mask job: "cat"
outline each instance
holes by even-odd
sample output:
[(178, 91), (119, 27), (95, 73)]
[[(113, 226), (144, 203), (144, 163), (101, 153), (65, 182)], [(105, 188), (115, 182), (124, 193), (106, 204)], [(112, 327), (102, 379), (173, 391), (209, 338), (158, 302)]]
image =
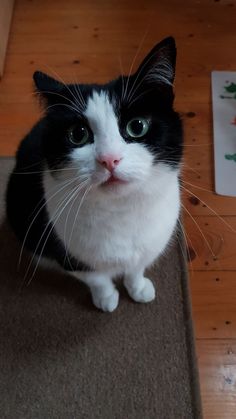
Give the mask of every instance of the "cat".
[[(31, 252), (32, 257), (28, 272), (35, 266), (33, 274), (41, 260), (55, 261), (60, 267), (85, 283), (90, 289), (94, 305), (101, 310), (111, 312), (116, 309), (119, 299), (115, 278), (122, 276), (129, 296), (137, 302), (147, 303), (155, 299), (155, 289), (151, 281), (144, 275), (145, 270), (164, 252), (176, 228), (180, 210), (180, 166), (183, 148), (182, 122), (179, 115), (173, 108), (174, 95), (173, 86), (175, 72), (176, 50), (175, 39), (169, 36), (156, 45), (144, 59), (136, 71), (128, 76), (123, 75), (103, 85), (95, 84), (65, 84), (37, 70), (33, 76), (37, 91), (45, 105), (44, 116), (22, 141), (17, 152), (15, 167), (9, 178), (6, 197), (8, 219), (22, 246)], [(36, 259), (36, 266), (31, 263)]]

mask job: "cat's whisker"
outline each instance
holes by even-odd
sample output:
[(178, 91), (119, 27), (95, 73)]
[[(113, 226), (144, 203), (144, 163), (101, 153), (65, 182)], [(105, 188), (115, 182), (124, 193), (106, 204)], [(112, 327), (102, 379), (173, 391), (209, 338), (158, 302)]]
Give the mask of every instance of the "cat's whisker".
[(209, 242), (204, 234), (202, 230), (194, 218), (188, 210), (184, 205), (183, 203), (181, 204), (184, 209), (192, 220), (196, 226), (204, 240), (204, 241), (206, 244), (211, 254), (213, 259), (216, 260), (217, 260), (217, 258), (212, 249)]
[[(81, 107), (80, 107), (81, 105), (79, 103), (75, 102), (67, 97), (57, 92), (49, 91), (45, 91), (42, 93), (54, 95), (60, 97), (64, 99), (70, 103), (71, 103), (71, 106), (73, 106), (77, 109), (78, 113), (82, 113)], [(41, 93), (42, 92), (35, 92), (35, 95), (39, 95), (40, 97)]]
[(78, 207), (74, 220), (71, 230), (70, 236), (68, 242), (68, 248), (69, 248), (72, 238), (72, 237), (74, 230), (75, 224), (77, 220), (79, 212), (84, 201), (86, 197), (90, 191), (93, 185), (90, 185), (85, 191), (80, 202), (80, 205)]
[[(197, 256), (199, 257), (189, 237), (186, 232), (180, 217), (179, 216), (177, 223), (179, 224), (184, 242), (185, 246), (185, 251), (181, 248), (184, 260), (185, 260), (186, 256), (191, 268), (191, 271), (194, 271), (192, 262), (189, 246), (190, 243), (191, 247)], [(181, 247), (181, 239), (178, 238), (178, 241)]]
[[(192, 171), (198, 175), (199, 175), (199, 172), (194, 169), (188, 165), (185, 161), (181, 161), (183, 162), (178, 162), (178, 167), (180, 168), (181, 172), (188, 171), (186, 170), (190, 170)], [(170, 164), (170, 165), (174, 163), (174, 160), (169, 160), (167, 159), (163, 160), (159, 160), (158, 158), (158, 163), (169, 164)]]
[[(226, 225), (233, 233), (236, 233), (236, 231), (229, 223), (225, 221), (223, 217), (221, 216), (211, 207), (204, 201), (196, 195), (191, 191), (182, 185), (181, 187), (187, 192), (197, 198), (204, 205), (215, 215), (220, 219), (222, 223)], [(194, 187), (194, 185), (190, 184), (190, 185)], [(200, 189), (202, 189), (201, 187)], [(203, 190), (205, 190), (204, 188)]]
[[(55, 221), (52, 224), (52, 226), (46, 238), (42, 248), (38, 259), (37, 264), (31, 277), (27, 285), (31, 282), (36, 272), (40, 262), (43, 252), (48, 240), (51, 233), (53, 231), (56, 224), (63, 212), (66, 208), (71, 200), (73, 200), (73, 199), (76, 194), (77, 197), (81, 189), (78, 187), (69, 199), (68, 203), (67, 201), (66, 203), (60, 212), (58, 216), (57, 214)], [(82, 202), (81, 202), (79, 207), (80, 207), (84, 199), (84, 194), (81, 200)], [(66, 257), (68, 257), (67, 254), (67, 250), (66, 253)], [(65, 258), (64, 260), (66, 260)]]
[[(37, 204), (32, 212), (29, 217), (30, 220), (32, 217), (33, 219), (34, 215), (42, 203), (43, 201), (44, 203), (44, 204), (41, 209), (42, 210), (49, 200), (47, 200), (45, 201), (44, 195)], [(57, 186), (53, 186), (55, 187), (49, 189), (48, 193), (50, 193), (57, 189)], [(68, 180), (62, 183), (66, 184), (68, 182), (70, 181)]]
[(212, 145), (212, 143), (200, 143), (198, 144), (186, 144), (185, 143), (184, 148), (187, 147), (194, 147), (205, 146)]
[[(184, 252), (182, 249), (182, 254), (185, 261), (187, 257), (187, 261), (190, 266), (190, 271), (193, 272), (194, 272), (194, 268), (193, 267), (191, 249), (194, 253), (194, 255), (196, 255), (199, 259), (199, 255), (197, 251), (189, 237), (180, 218), (177, 221), (180, 227), (183, 240), (184, 242), (185, 248)], [(178, 239), (179, 244), (181, 245), (181, 239), (182, 238)]]
[[(137, 91), (140, 85), (146, 77), (146, 75), (142, 78), (139, 84), (137, 86), (137, 82), (140, 77), (141, 71), (143, 71), (143, 70), (153, 57), (155, 55), (155, 51), (149, 58), (146, 62), (140, 69), (139, 71), (138, 71), (132, 86), (130, 90), (127, 98), (127, 102), (129, 102)], [(148, 28), (145, 34), (143, 40), (142, 38), (142, 42), (141, 46), (142, 46), (147, 35), (148, 31)], [(142, 48), (140, 47), (137, 54), (137, 56), (140, 50)]]
[(209, 193), (211, 193), (214, 191), (198, 186), (199, 185), (195, 185), (183, 179), (181, 179), (182, 183), (184, 183), (193, 187), (200, 190), (205, 191)]
[[(181, 249), (182, 254), (185, 261), (186, 256), (187, 254), (188, 261), (190, 264), (192, 272), (193, 270), (193, 266), (189, 249), (189, 245), (190, 243), (191, 247), (196, 255), (199, 257), (199, 256), (188, 235), (181, 221), (181, 213), (180, 216), (178, 218), (177, 223), (180, 226), (185, 247), (185, 251), (182, 247), (181, 239), (178, 237), (178, 233), (176, 236)], [(167, 203), (169, 207), (172, 204), (166, 198), (165, 194), (164, 196), (159, 190), (158, 192), (159, 194)]]
[[(209, 242), (198, 224), (194, 218), (182, 202), (181, 205), (183, 208), (188, 214), (196, 226), (204, 240), (214, 260), (218, 259), (217, 258), (212, 249)], [(193, 195), (197, 198), (212, 211), (215, 215), (219, 217), (224, 224), (227, 225), (228, 228), (235, 233), (236, 232), (222, 217), (218, 215), (216, 211), (215, 211), (211, 208), (203, 201), (196, 195), (182, 185), (180, 183), (180, 188), (187, 191), (189, 193)], [(196, 250), (193, 247), (191, 243), (191, 246), (196, 254), (197, 254)], [(158, 173), (158, 168), (157, 171)]]
[(124, 74), (121, 58), (120, 54), (119, 57), (119, 63), (121, 75), (122, 87), (121, 96), (120, 103), (122, 103), (124, 94), (124, 75), (122, 74)]
[[(184, 170), (187, 170), (185, 171), (190, 170), (199, 176), (200, 176), (200, 172), (195, 169), (194, 169), (190, 166), (184, 161), (183, 166)], [(186, 165), (186, 169), (185, 168)]]
[[(86, 196), (91, 189), (92, 187), (92, 185), (90, 185), (85, 191), (83, 196), (78, 207), (71, 231), (69, 240), (67, 245), (65, 245), (65, 251), (66, 249), (64, 261), (64, 263), (66, 259), (70, 262), (68, 258), (68, 251), (71, 241), (75, 224), (79, 211)], [(75, 201), (78, 198), (79, 193), (77, 193), (74, 199)], [(64, 238), (65, 244), (66, 242)], [(74, 201), (73, 201), (72, 206), (74, 202)], [(85, 186), (86, 188), (86, 185)]]
[[(14, 175), (22, 175), (37, 174), (50, 173), (59, 172), (64, 172), (78, 170), (78, 166), (76, 167), (65, 168), (55, 169), (47, 169), (39, 171), (23, 172), (14, 172)], [(82, 176), (87, 176), (85, 175), (79, 175)]]
[[(77, 193), (72, 201), (72, 203), (69, 210), (68, 211), (65, 222), (64, 229), (64, 243), (66, 243), (66, 235), (68, 220), (73, 206), (78, 197), (79, 193), (84, 189), (89, 182), (89, 178), (81, 183), (81, 187), (80, 188), (77, 192)], [(66, 251), (65, 253), (64, 264), (66, 259), (70, 262), (67, 255), (68, 255), (68, 246), (66, 246)]]
[[(32, 265), (37, 253), (37, 251), (39, 247), (43, 237), (45, 235), (48, 228), (50, 224), (50, 220), (49, 220), (46, 225), (40, 238), (34, 251), (25, 273), (22, 283), (21, 287), (23, 287), (25, 284), (26, 279), (30, 270), (31, 266)], [(59, 211), (58, 210), (58, 208), (57, 208), (55, 212)], [(59, 209), (61, 204), (61, 202), (59, 205)]]
[[(180, 225), (184, 242), (186, 247), (186, 252), (183, 251), (182, 247), (180, 247), (185, 260), (185, 256), (187, 252), (187, 254), (189, 263), (190, 263), (192, 271), (193, 271), (193, 269), (189, 247), (188, 243), (189, 243), (195, 254), (199, 257), (199, 256), (188, 235), (181, 221), (181, 214), (178, 218), (177, 223)], [(162, 199), (166, 201), (169, 207), (171, 207), (171, 204), (164, 194), (159, 190), (158, 193), (161, 197)], [(177, 237), (178, 241), (180, 245), (181, 246), (179, 238)], [(182, 206), (181, 202), (180, 205)]]
[[(73, 184), (73, 181), (79, 183), (77, 182), (81, 183), (82, 180), (88, 177), (85, 175), (79, 175), (81, 176), (76, 175), (76, 176), (72, 178), (73, 179), (68, 179), (61, 183), (64, 183), (62, 184), (70, 183), (70, 180), (72, 181)], [(31, 217), (33, 217), (35, 212), (37, 211), (37, 209), (41, 203), (44, 199), (44, 197), (43, 197), (36, 206), (31, 215)], [(55, 186), (48, 191), (48, 193), (51, 193), (52, 190), (54, 190), (58, 187), (57, 185)], [(46, 203), (49, 202), (47, 199)], [(40, 183), (41, 185), (41, 182)]]
[(74, 83), (71, 88), (73, 88), (74, 91), (77, 98), (76, 102), (80, 107), (82, 111), (84, 111), (86, 107), (86, 104), (79, 85), (77, 84), (79, 83)]
[[(62, 213), (73, 198), (75, 193), (76, 193), (78, 186), (76, 186), (73, 190), (66, 194), (66, 196), (60, 203), (53, 215), (49, 220), (42, 234), (36, 247), (33, 255), (29, 264), (23, 280), (23, 284), (24, 284), (29, 272), (33, 262), (37, 254), (37, 252), (45, 235), (47, 235), (39, 255), (38, 258), (35, 268), (27, 283), (27, 287), (29, 285), (33, 278), (40, 262), (44, 249), (51, 234), (54, 228), (56, 223), (60, 217)], [(48, 227), (49, 229), (48, 235), (47, 232)], [(50, 228), (50, 224), (52, 224), (51, 226)]]
[(46, 112), (47, 111), (52, 108), (58, 106), (63, 106), (73, 111), (77, 114), (81, 114), (81, 111), (74, 107), (70, 105), (61, 103), (55, 103), (57, 104), (50, 105), (45, 108)]
[[(22, 167), (22, 170), (30, 168), (38, 165), (45, 162), (43, 161), (45, 160), (40, 160), (36, 162), (29, 165), (25, 166)], [(21, 173), (23, 173), (22, 171)], [(15, 174), (15, 171), (14, 172)]]
[[(138, 72), (136, 77), (130, 90), (127, 99), (127, 101), (130, 105), (130, 101), (131, 103), (134, 103), (137, 99), (139, 97), (145, 94), (145, 92), (141, 92), (143, 93), (137, 97), (136, 98), (135, 95), (138, 90), (138, 89), (143, 82), (145, 78), (144, 76), (138, 84), (137, 83), (137, 82), (140, 77), (140, 73), (141, 75), (142, 67)], [(135, 97), (133, 100), (132, 99), (134, 97)], [(132, 100), (132, 102), (131, 101)]]
[(74, 94), (72, 90), (70, 88), (68, 84), (66, 84), (62, 77), (51, 67), (47, 65), (46, 66), (50, 71), (54, 73), (54, 75), (58, 78), (68, 91), (75, 100), (77, 103), (77, 98)]
[(130, 78), (132, 73), (135, 62), (139, 53), (140, 52), (146, 38), (148, 33), (148, 28), (147, 28), (142, 38), (138, 48), (133, 59), (131, 63), (130, 69), (128, 75), (126, 84), (125, 89), (124, 95), (122, 99), (122, 101), (125, 101), (129, 85)]
[[(27, 238), (32, 227), (35, 221), (43, 209), (54, 197), (64, 189), (72, 184), (76, 179), (77, 178), (73, 178), (68, 181), (66, 181), (64, 185), (52, 195), (51, 195), (49, 199), (47, 199), (44, 203), (39, 209), (31, 222), (27, 230), (21, 247), (18, 263), (18, 270), (19, 268), (21, 263), (22, 257), (23, 252)], [(45, 200), (44, 196), (42, 199), (37, 205), (32, 214), (32, 217), (39, 204), (41, 202)]]
[(84, 98), (80, 87), (78, 83), (74, 84), (73, 86), (78, 97), (79, 103), (81, 103), (83, 110), (86, 108), (86, 104)]
[[(65, 187), (71, 185), (69, 184), (74, 182), (72, 181), (79, 181), (79, 179), (76, 175), (76, 177), (69, 179), (66, 180), (62, 182), (62, 185), (65, 185)], [(31, 215), (30, 214), (30, 218), (32, 218), (40, 205), (45, 199), (44, 196), (38, 203), (34, 209)], [(55, 185), (55, 186), (49, 189), (48, 194), (49, 194), (59, 187), (57, 186), (59, 185)], [(49, 202), (49, 200), (51, 197), (51, 195), (49, 197), (49, 199), (46, 200), (45, 204)], [(41, 185), (41, 182), (40, 183)]]
[[(178, 241), (181, 251), (184, 261), (188, 252), (188, 250), (186, 244), (186, 240), (183, 234), (182, 228), (182, 224), (181, 224), (178, 219), (177, 221), (177, 225), (178, 223), (180, 230), (181, 228), (181, 232), (183, 239), (184, 243), (183, 244), (179, 237), (178, 233), (177, 231), (176, 237)], [(172, 239), (175, 240), (175, 238)], [(184, 246), (181, 245), (184, 244)]]

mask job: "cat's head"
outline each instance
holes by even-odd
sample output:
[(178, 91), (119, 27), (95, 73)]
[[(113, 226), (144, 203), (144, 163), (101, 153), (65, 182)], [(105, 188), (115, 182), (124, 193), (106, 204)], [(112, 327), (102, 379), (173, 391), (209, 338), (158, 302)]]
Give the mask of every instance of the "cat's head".
[[(128, 76), (121, 76), (105, 85), (87, 84), (72, 84), (66, 85), (40, 72), (34, 74), (35, 85), (46, 103), (46, 112), (44, 122), (44, 151), (47, 162), (50, 169), (62, 168), (61, 176), (65, 175), (65, 168), (71, 171), (71, 176), (78, 176), (78, 181), (85, 180), (98, 191), (120, 195), (130, 193), (138, 188), (147, 188), (149, 184), (164, 175), (165, 171), (174, 171), (178, 170), (182, 152), (182, 129), (179, 116), (173, 109), (173, 84), (175, 71), (176, 51), (174, 38), (166, 38), (152, 49), (140, 65), (135, 73)], [(52, 172), (52, 176), (58, 176), (58, 172)]]

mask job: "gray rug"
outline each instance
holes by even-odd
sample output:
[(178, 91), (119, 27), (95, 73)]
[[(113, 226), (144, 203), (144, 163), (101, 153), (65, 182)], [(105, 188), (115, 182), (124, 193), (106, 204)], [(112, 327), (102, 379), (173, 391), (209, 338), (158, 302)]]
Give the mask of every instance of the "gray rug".
[(1, 216), (0, 241), (0, 419), (164, 419), (184, 419), (201, 418), (201, 413), (188, 287), (185, 261), (177, 239), (167, 253), (150, 272), (157, 288), (157, 299), (148, 305), (133, 303), (121, 287), (121, 297), (118, 309), (111, 314), (100, 312), (93, 307), (88, 290), (84, 285), (70, 277), (59, 273), (39, 270), (30, 286), (20, 289), (29, 258), (25, 254), (21, 270), (17, 273), (17, 265), (20, 247), (4, 219), (4, 192), (9, 171), (13, 163), (13, 159), (5, 158), (0, 160), (0, 210)]

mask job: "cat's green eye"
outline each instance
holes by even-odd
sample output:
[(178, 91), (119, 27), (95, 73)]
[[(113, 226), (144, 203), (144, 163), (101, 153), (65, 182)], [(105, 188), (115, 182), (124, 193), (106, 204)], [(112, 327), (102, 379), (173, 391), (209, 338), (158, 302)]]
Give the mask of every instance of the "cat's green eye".
[(89, 142), (89, 141), (91, 138), (91, 134), (88, 128), (85, 124), (77, 124), (70, 128), (69, 135), (70, 142), (76, 145), (80, 146), (84, 145)]
[(143, 137), (147, 133), (149, 129), (150, 122), (149, 120), (145, 118), (137, 117), (138, 118), (134, 118), (128, 122), (126, 127), (126, 131), (129, 136), (133, 138), (139, 138)]

